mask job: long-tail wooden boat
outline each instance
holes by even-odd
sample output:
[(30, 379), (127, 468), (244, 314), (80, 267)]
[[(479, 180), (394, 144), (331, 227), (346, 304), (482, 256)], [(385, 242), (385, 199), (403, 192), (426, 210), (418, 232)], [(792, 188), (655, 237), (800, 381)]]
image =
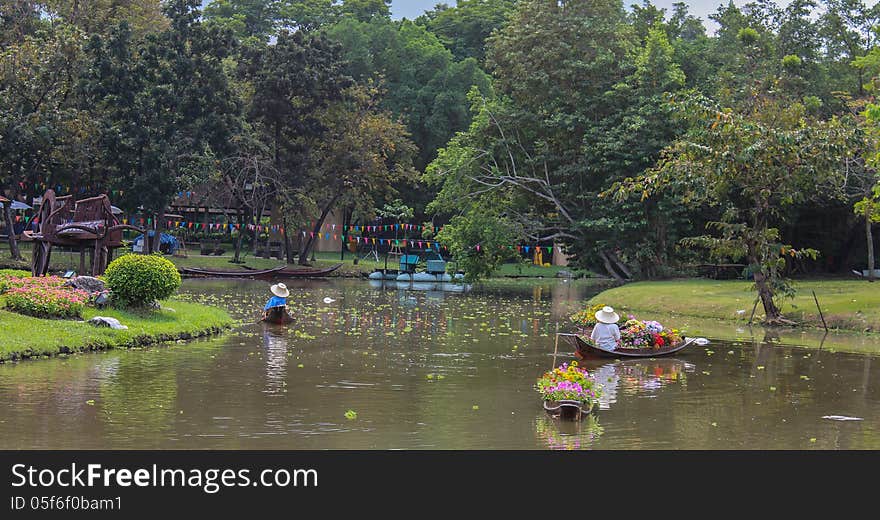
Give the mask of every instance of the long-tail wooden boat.
[(669, 355), (680, 351), (694, 342), (697, 338), (685, 338), (681, 341), (675, 344), (662, 347), (658, 349), (650, 348), (618, 348), (613, 351), (602, 349), (584, 340), (582, 336), (577, 334), (560, 334), (565, 340), (574, 347), (576, 356), (582, 359), (602, 357), (605, 358), (648, 358)]
[(262, 270), (236, 269), (238, 270), (215, 270), (196, 268), (183, 268), (179, 270), (183, 276), (196, 277), (227, 278), (295, 278), (324, 277), (339, 269), (344, 264), (340, 263), (331, 267), (322, 269), (290, 269), (285, 266), (270, 269)]
[(239, 278), (255, 278), (272, 275), (286, 269), (282, 266), (280, 267), (264, 270), (246, 270), (242, 269), (234, 270), (214, 270), (195, 268), (184, 268), (180, 269), (181, 274), (185, 276), (196, 277)]
[(283, 269), (282, 271), (271, 273), (271, 277), (284, 278), (295, 278), (300, 277), (304, 278), (313, 277), (322, 277), (330, 274), (342, 267), (343, 263), (339, 263), (328, 268), (318, 269), (314, 269), (310, 268), (306, 269)]
[(267, 323), (279, 325), (285, 325), (293, 322), (294, 318), (290, 314), (285, 306), (271, 307), (265, 314), (262, 321)]
[(550, 416), (564, 420), (581, 420), (587, 417), (593, 409), (593, 402), (585, 403), (580, 401), (572, 400), (549, 401), (545, 400), (543, 403), (543, 408)]

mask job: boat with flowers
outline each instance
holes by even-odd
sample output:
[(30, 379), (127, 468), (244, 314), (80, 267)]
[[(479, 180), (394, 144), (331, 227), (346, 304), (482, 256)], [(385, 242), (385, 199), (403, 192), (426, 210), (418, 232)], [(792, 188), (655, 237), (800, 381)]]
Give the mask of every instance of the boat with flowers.
[(552, 417), (564, 420), (581, 420), (585, 418), (593, 411), (601, 392), (601, 386), (595, 382), (591, 374), (585, 369), (579, 367), (576, 361), (571, 361), (544, 373), (538, 380), (535, 387), (543, 399), (543, 407), (546, 413)]
[(590, 340), (589, 336), (584, 336), (577, 334), (561, 334), (575, 349), (575, 355), (582, 359), (594, 358), (598, 357), (605, 358), (647, 358), (670, 355), (678, 352), (695, 342), (695, 338), (683, 338), (678, 342), (659, 347), (650, 346), (646, 347), (619, 346), (613, 350), (607, 350), (600, 347)]
[(570, 316), (578, 331), (568, 334), (558, 334), (575, 348), (575, 355), (581, 359), (594, 358), (648, 358), (668, 355), (676, 353), (696, 342), (698, 338), (687, 338), (677, 329), (667, 327), (656, 321), (643, 321), (631, 316), (625, 321), (621, 320), (618, 324), (620, 331), (620, 341), (613, 350), (600, 347), (591, 338), (592, 329), (597, 323), (595, 314), (605, 308), (605, 304), (598, 304)]

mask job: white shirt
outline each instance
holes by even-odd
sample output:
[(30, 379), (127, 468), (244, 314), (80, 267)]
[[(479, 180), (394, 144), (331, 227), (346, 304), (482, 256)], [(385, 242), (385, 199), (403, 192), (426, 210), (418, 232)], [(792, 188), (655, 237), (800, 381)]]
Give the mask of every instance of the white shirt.
[(615, 324), (597, 323), (591, 334), (591, 339), (601, 348), (608, 350), (614, 350), (617, 346), (617, 341), (621, 338), (619, 327)]

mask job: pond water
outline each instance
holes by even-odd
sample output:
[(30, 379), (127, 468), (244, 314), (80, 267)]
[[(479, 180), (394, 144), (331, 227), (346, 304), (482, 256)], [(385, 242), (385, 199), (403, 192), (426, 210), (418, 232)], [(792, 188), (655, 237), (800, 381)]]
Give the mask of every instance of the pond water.
[(703, 346), (691, 346), (674, 358), (585, 363), (607, 388), (599, 411), (580, 423), (562, 423), (546, 416), (533, 386), (537, 377), (553, 365), (571, 360), (569, 347), (562, 342), (554, 358), (555, 331), (566, 329), (566, 317), (602, 287), (554, 280), (494, 284), (465, 293), (399, 290), (359, 280), (288, 281), (296, 323), (285, 328), (256, 324), (258, 310), (268, 297), (268, 283), (255, 281), (187, 280), (183, 297), (227, 307), (241, 323), (223, 336), (189, 343), (0, 365), (0, 438), (8, 449), (880, 449), (880, 340), (870, 339), (855, 352), (845, 352), (846, 338), (828, 338), (821, 348), (796, 346), (770, 338), (738, 335)]

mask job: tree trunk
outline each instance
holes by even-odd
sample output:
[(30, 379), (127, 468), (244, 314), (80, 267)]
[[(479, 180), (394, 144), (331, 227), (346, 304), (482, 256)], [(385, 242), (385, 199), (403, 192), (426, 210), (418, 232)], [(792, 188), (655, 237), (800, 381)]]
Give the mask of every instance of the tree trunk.
[(236, 264), (242, 263), (240, 259), (244, 235), (246, 231), (246, 224), (250, 219), (250, 208), (246, 208), (246, 210), (238, 213), (239, 230), (238, 236), (235, 242), (234, 255), (232, 262)]
[(313, 236), (309, 237), (305, 245), (300, 252), (299, 265), (308, 265), (308, 258), (316, 240), (317, 240), (324, 221), (341, 195), (341, 193), (337, 193), (323, 209), (320, 217), (316, 222), (313, 231)]
[(780, 322), (781, 317), (781, 313), (773, 300), (773, 291), (764, 272), (762, 271), (761, 264), (757, 257), (754, 247), (750, 245), (748, 255), (750, 265), (754, 267), (753, 275), (757, 291), (763, 305), (765, 312), (765, 322), (769, 324), (775, 324)]
[(248, 222), (252, 222), (253, 228), (253, 236), (252, 253), (254, 257), (260, 256), (257, 254), (260, 246), (259, 241), (259, 233), (257, 228), (260, 223), (262, 219), (263, 211), (263, 207), (258, 207), (254, 213), (251, 220)]
[(608, 256), (620, 270), (626, 278), (632, 279), (632, 273), (625, 264), (621, 261), (619, 257), (615, 252), (611, 252)]
[(286, 260), (287, 264), (292, 264), (295, 262), (293, 246), (293, 242), (290, 236), (290, 232), (287, 220), (286, 218), (282, 220), (284, 235), (285, 248), (285, 252)]
[(618, 281), (624, 281), (622, 277), (616, 272), (612, 266), (610, 261), (607, 255), (604, 251), (600, 251), (599, 254), (604, 264), (606, 271), (614, 278)]
[(875, 281), (875, 275), (874, 270), (875, 266), (875, 262), (872, 231), (871, 204), (865, 204), (865, 214), (866, 226), (865, 228), (867, 244), (867, 252), (868, 278), (869, 282)]
[(11, 258), (14, 260), (22, 260), (14, 228), (14, 221), (12, 216), (11, 201), (4, 205), (4, 215), (7, 229)]

